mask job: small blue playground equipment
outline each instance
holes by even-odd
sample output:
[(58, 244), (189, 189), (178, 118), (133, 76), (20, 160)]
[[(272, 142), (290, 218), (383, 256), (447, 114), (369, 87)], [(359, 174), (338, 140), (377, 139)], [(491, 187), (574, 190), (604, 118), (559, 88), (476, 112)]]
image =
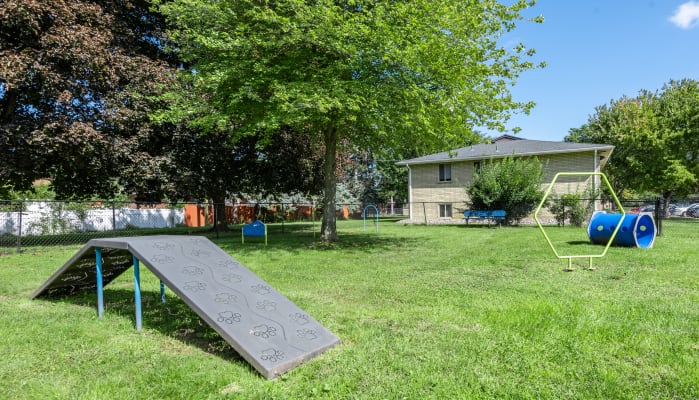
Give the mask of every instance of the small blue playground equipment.
[(243, 245), (245, 241), (245, 236), (256, 237), (264, 237), (264, 242), (267, 246), (267, 228), (265, 224), (258, 220), (253, 222), (242, 227), (241, 242)]
[(603, 211), (596, 211), (592, 216), (587, 230), (590, 241), (594, 244), (606, 245), (612, 237), (612, 234), (619, 223), (622, 223), (612, 241), (612, 245), (619, 246), (646, 248), (651, 248), (654, 242), (656, 235), (655, 223), (650, 213), (634, 214), (627, 214), (622, 218), (622, 214), (611, 213), (607, 213)]

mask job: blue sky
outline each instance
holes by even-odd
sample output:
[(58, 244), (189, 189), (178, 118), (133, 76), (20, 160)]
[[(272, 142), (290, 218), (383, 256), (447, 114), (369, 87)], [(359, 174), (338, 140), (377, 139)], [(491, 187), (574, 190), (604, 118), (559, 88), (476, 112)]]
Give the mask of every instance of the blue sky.
[[(546, 21), (541, 24), (521, 22), (516, 29), (502, 38), (502, 44), (510, 48), (519, 42), (537, 50), (536, 60), (548, 62), (547, 68), (524, 72), (510, 90), (516, 101), (536, 101), (536, 106), (529, 115), (515, 115), (506, 126), (510, 129), (518, 125), (523, 130), (517, 135), (529, 139), (562, 141), (570, 129), (582, 126), (597, 107), (625, 95), (634, 97), (643, 89), (657, 91), (668, 81), (686, 78), (699, 80), (699, 0), (585, 0), (581, 1), (559, 0), (538, 0), (535, 6), (525, 11), (527, 17), (543, 15)], [(496, 136), (501, 133), (491, 132), (488, 136)]]

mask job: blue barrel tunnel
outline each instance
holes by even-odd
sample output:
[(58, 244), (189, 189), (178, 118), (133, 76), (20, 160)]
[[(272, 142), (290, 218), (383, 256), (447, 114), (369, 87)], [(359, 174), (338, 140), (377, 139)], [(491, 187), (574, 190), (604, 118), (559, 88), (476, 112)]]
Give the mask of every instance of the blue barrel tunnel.
[[(656, 234), (655, 223), (651, 214), (647, 213), (640, 214), (625, 214), (625, 215), (611, 245), (620, 246), (646, 248), (651, 248), (653, 244)], [(588, 228), (588, 235), (592, 243), (606, 245), (615, 229), (623, 214), (607, 213), (603, 211), (597, 211), (592, 215)]]

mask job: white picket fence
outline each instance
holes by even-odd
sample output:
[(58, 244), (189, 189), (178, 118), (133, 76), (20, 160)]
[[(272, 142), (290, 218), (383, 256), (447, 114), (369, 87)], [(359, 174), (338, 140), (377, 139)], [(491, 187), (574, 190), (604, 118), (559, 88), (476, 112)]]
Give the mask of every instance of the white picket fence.
[(24, 212), (0, 212), (0, 235), (8, 234), (21, 236), (55, 234), (74, 232), (109, 231), (138, 228), (166, 228), (184, 224), (185, 220), (184, 208), (143, 208), (139, 209), (129, 208), (92, 208), (80, 213), (72, 210), (57, 210), (48, 203), (42, 202), (34, 202), (28, 204)]

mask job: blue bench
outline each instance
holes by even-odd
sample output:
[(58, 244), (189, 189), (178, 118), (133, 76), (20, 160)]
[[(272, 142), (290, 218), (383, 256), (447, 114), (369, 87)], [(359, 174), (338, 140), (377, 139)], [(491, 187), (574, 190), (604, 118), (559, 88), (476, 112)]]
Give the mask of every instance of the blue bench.
[(479, 210), (467, 210), (463, 212), (467, 225), (470, 219), (479, 220), (487, 220), (489, 224), (490, 221), (497, 222), (501, 222), (505, 220), (506, 216), (506, 211), (502, 210), (489, 210), (485, 211)]
[(264, 237), (265, 245), (267, 245), (267, 228), (265, 224), (258, 220), (253, 222), (242, 227), (242, 241), (243, 245), (245, 236)]

